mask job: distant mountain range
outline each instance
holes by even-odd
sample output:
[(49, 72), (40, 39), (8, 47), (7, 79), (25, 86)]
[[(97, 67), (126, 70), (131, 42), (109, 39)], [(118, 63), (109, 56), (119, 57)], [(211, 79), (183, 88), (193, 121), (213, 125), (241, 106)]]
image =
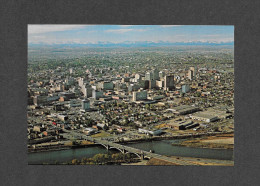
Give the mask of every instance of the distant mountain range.
[(57, 44), (37, 43), (29, 43), (29, 47), (38, 47), (42, 46), (65, 47), (112, 47), (155, 47), (174, 46), (218, 46), (225, 45), (234, 46), (234, 42), (211, 42), (207, 41), (203, 42), (202, 41), (182, 42), (167, 42), (161, 41), (157, 42), (143, 41), (135, 41), (137, 42), (129, 41), (124, 41), (126, 42), (116, 43), (108, 42), (88, 43), (76, 43), (70, 42), (72, 43)]

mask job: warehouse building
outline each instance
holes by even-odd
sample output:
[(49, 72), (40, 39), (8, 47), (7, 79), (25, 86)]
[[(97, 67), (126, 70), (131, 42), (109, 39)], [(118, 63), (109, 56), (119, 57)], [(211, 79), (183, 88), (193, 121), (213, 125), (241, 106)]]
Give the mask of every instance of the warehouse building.
[(199, 111), (199, 108), (197, 107), (190, 106), (186, 105), (183, 105), (176, 107), (171, 110), (176, 114), (181, 115), (183, 115), (193, 113)]
[(209, 122), (207, 123), (215, 121), (219, 119), (216, 115), (212, 115), (205, 111), (206, 112), (201, 112), (193, 114), (191, 117), (192, 119), (202, 121)]

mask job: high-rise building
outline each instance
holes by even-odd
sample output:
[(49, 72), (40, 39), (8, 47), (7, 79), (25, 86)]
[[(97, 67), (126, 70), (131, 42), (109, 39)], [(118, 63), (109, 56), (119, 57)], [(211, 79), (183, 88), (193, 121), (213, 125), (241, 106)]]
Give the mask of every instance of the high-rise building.
[(78, 83), (81, 88), (84, 84), (84, 78), (79, 77), (81, 78), (78, 79)]
[(140, 80), (139, 82), (140, 88), (147, 89), (149, 88), (149, 81), (147, 80)]
[(128, 87), (128, 91), (130, 92), (134, 91), (138, 91), (140, 87), (138, 84), (130, 84)]
[(164, 78), (165, 74), (165, 72), (161, 71), (159, 73), (159, 77), (160, 79)]
[(147, 91), (145, 90), (143, 91), (133, 92), (133, 101), (135, 101), (146, 100), (147, 98)]
[(152, 89), (156, 87), (156, 80), (150, 80), (149, 83), (149, 89)]
[(188, 78), (189, 80), (193, 80), (193, 72), (194, 71), (190, 70), (188, 72)]
[(190, 90), (190, 86), (187, 84), (183, 85), (182, 86), (182, 93), (188, 93)]
[(68, 77), (65, 79), (65, 83), (67, 83), (69, 85), (74, 85), (75, 81), (74, 78)]
[(159, 71), (156, 69), (155, 68), (152, 72), (153, 78), (152, 80), (159, 80)]
[(142, 79), (141, 78), (140, 74), (135, 74), (134, 82), (138, 82)]
[(145, 75), (145, 80), (148, 80), (149, 81), (153, 79), (153, 74), (151, 72), (147, 72)]
[(174, 75), (167, 75), (169, 76), (165, 76), (164, 79), (164, 90), (174, 90), (175, 86), (174, 81)]
[(99, 90), (100, 89), (109, 90), (113, 90), (114, 89), (114, 85), (113, 82), (105, 81), (103, 82), (99, 82), (98, 85)]
[(82, 100), (82, 108), (83, 110), (87, 110), (90, 109), (90, 101), (88, 100)]
[(196, 76), (196, 71), (197, 71), (196, 67), (190, 67), (190, 70), (192, 70), (193, 74), (194, 79)]
[(84, 97), (88, 97), (86, 98), (92, 97), (92, 94), (93, 88), (90, 87), (92, 86), (87, 86), (89, 87), (83, 87), (82, 90)]
[(156, 87), (160, 88), (164, 87), (164, 81), (158, 80), (156, 82)]
[(92, 93), (92, 97), (97, 100), (98, 100), (98, 99), (103, 97), (103, 91), (101, 91), (93, 90)]

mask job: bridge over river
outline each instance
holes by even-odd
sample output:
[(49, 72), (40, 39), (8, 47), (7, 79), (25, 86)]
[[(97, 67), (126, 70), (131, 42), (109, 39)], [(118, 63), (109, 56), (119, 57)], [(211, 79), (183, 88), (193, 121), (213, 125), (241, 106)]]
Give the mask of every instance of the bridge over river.
[(132, 153), (139, 157), (140, 159), (149, 158), (155, 158), (161, 160), (179, 165), (198, 165), (194, 163), (189, 161), (171, 158), (166, 156), (150, 152), (127, 146), (105, 140), (97, 139), (98, 138), (93, 138), (84, 134), (72, 131), (66, 130), (64, 128), (64, 132), (70, 133), (72, 135), (77, 138), (82, 139), (93, 142), (93, 143), (98, 144), (104, 146), (107, 150), (112, 149), (116, 149), (125, 154), (130, 153)]

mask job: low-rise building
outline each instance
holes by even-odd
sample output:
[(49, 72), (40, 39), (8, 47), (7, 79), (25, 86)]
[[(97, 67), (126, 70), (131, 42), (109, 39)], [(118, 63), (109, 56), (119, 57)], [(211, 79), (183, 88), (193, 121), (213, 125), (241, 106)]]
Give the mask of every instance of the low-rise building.
[(208, 122), (212, 122), (218, 120), (219, 118), (217, 116), (213, 115), (210, 114), (205, 111), (206, 112), (201, 112), (193, 114), (191, 117), (192, 119), (202, 121)]
[(199, 108), (197, 107), (190, 106), (186, 105), (183, 105), (176, 107), (171, 110), (176, 114), (181, 115), (183, 115), (193, 113), (199, 111)]

